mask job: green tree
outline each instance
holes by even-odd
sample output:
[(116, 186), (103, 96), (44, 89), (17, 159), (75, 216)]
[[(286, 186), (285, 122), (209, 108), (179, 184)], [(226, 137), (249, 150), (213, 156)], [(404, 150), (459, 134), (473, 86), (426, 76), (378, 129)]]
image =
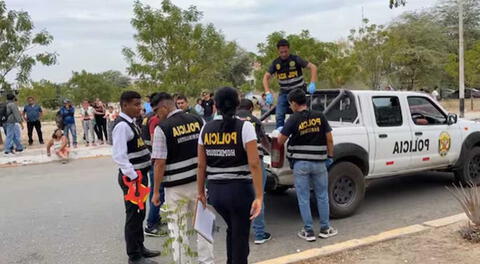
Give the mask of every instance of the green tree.
[(115, 91), (115, 87), (113, 83), (108, 81), (100, 74), (89, 73), (84, 70), (80, 72), (73, 72), (71, 79), (68, 81), (67, 85), (71, 91), (73, 96), (72, 100), (76, 105), (86, 99), (91, 100), (98, 98), (104, 102), (117, 101), (117, 98), (114, 98)]
[(391, 45), (387, 45), (388, 39), (388, 33), (382, 25), (370, 24), (368, 19), (364, 19), (362, 27), (357, 30), (351, 30), (351, 34), (349, 38), (353, 46), (353, 55), (358, 62), (358, 74), (365, 84), (371, 89), (380, 89), (383, 79), (389, 72), (390, 68), (391, 50), (387, 49)]
[[(459, 17), (458, 0), (441, 0), (434, 8), (431, 13), (435, 15), (435, 19), (444, 27), (444, 34), (449, 37), (450, 41), (449, 46), (449, 51), (452, 53), (458, 53), (458, 35), (459, 31), (458, 29)], [(467, 49), (472, 48), (476, 41), (480, 39), (480, 1), (476, 0), (462, 0), (464, 5), (464, 30), (465, 44)]]
[(390, 75), (399, 80), (398, 86), (403, 89), (412, 90), (427, 87), (430, 89), (439, 84), (446, 74), (444, 70), (448, 55), (447, 49), (448, 41), (447, 37), (443, 32), (442, 26), (437, 23), (432, 15), (427, 13), (406, 13), (388, 27), (388, 31), (389, 45), (391, 45), (393, 51), (392, 58), (392, 71)]
[(319, 66), (319, 73), (320, 81), (326, 83), (327, 88), (343, 88), (347, 85), (353, 82), (358, 73), (360, 69), (357, 58), (352, 52), (347, 42), (340, 42), (336, 43), (330, 43), (327, 46), (328, 56), (325, 62)]
[(69, 94), (66, 90), (66, 86), (61, 84), (57, 84), (47, 80), (42, 80), (38, 82), (32, 82), (21, 87), (19, 91), (19, 99), (20, 103), (24, 103), (29, 96), (33, 96), (38, 103), (44, 107), (52, 109), (59, 107), (63, 98), (67, 98)]
[(52, 43), (53, 37), (47, 31), (43, 30), (37, 33), (33, 33), (34, 25), (28, 13), (23, 11), (8, 10), (4, 1), (0, 1), (0, 88), (10, 89), (10, 85), (7, 80), (7, 75), (15, 75), (14, 79), (19, 83), (26, 83), (29, 79), (32, 68), (38, 63), (45, 65), (52, 65), (56, 63), (56, 53), (45, 52), (47, 51), (32, 54), (34, 50), (37, 50), (41, 47), (46, 47)]
[[(480, 41), (477, 41), (473, 47), (465, 52), (465, 83), (467, 87), (480, 87)], [(456, 80), (458, 80), (458, 71), (459, 67), (458, 60), (458, 56), (455, 54), (450, 54), (449, 58), (449, 62), (446, 66), (446, 70), (450, 76)]]
[(127, 76), (118, 71), (109, 70), (111, 71), (109, 71), (104, 72), (100, 73), (100, 76), (107, 82), (111, 84), (113, 89), (111, 92), (110, 101), (115, 102), (113, 101), (118, 101), (122, 92), (126, 90), (131, 90), (132, 88), (132, 84), (131, 79)]
[(227, 42), (222, 34), (211, 24), (204, 25), (200, 23), (203, 14), (193, 6), (185, 10), (180, 9), (167, 0), (163, 0), (160, 9), (155, 9), (136, 0), (134, 7), (134, 17), (131, 22), (137, 32), (134, 36), (137, 43), (136, 49), (124, 48), (123, 53), (129, 65), (127, 69), (129, 74), (138, 78), (137, 84), (142, 87), (144, 91), (149, 93), (155, 90), (160, 90), (191, 95), (198, 95), (201, 90), (215, 88), (221, 85), (241, 85), (244, 80), (245, 73), (249, 71), (251, 66), (246, 62), (242, 52), (235, 43)]

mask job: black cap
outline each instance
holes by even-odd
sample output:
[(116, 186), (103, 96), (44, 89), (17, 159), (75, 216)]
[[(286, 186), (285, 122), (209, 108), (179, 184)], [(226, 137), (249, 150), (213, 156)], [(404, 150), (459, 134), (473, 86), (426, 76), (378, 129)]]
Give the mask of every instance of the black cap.
[(278, 41), (277, 44), (277, 49), (283, 46), (289, 47), (289, 43), (286, 39), (282, 39)]

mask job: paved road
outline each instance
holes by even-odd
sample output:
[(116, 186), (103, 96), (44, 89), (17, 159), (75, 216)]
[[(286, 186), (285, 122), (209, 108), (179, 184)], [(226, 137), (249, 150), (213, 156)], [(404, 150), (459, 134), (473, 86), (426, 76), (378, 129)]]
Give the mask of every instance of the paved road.
[[(0, 263), (67, 263), (71, 264), (84, 263), (126, 263), (122, 230), (124, 218), (122, 197), (116, 181), (115, 167), (108, 157), (88, 160), (78, 160), (66, 165), (54, 164), (35, 165), (0, 169)], [(373, 182), (368, 189), (365, 201), (357, 214), (350, 218), (332, 221), (333, 225), (339, 229), (340, 234), (335, 238), (308, 243), (297, 238), (296, 233), (301, 226), (294, 190), (284, 195), (266, 197), (268, 230), (274, 235), (274, 239), (265, 245), (251, 247), (251, 262), (257, 261), (292, 253), (297, 251), (370, 235), (394, 228), (400, 227), (459, 213), (460, 209), (456, 202), (446, 190), (444, 186), (451, 184), (451, 175), (444, 173), (429, 173)], [(215, 246), (216, 263), (225, 263), (224, 224), (220, 222), (221, 228)], [(160, 248), (163, 239), (155, 238), (147, 238), (146, 245), (152, 248)]]

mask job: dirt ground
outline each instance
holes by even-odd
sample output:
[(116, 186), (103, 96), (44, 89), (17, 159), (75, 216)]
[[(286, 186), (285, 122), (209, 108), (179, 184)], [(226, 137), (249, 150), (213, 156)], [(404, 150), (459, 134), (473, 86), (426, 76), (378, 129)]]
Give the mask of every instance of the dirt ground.
[[(33, 138), (34, 142), (32, 146), (28, 146), (28, 137), (26, 123), (24, 123), (24, 128), (21, 132), (22, 140), (22, 144), (29, 149), (33, 149), (45, 147), (45, 145), (39, 145), (38, 139), (35, 128), (33, 131)], [(50, 140), (54, 130), (56, 129), (56, 125), (54, 121), (42, 121), (42, 132), (45, 143), (46, 143)], [(79, 145), (84, 144), (83, 139), (83, 132), (82, 123), (80, 119), (76, 117), (76, 124), (77, 140)], [(1, 135), (4, 142), (5, 139), (5, 135), (2, 130)], [(3, 144), (0, 140), (0, 146), (3, 146)]]
[(467, 224), (465, 222), (430, 230), (420, 233), (385, 242), (320, 258), (308, 261), (301, 262), (301, 264), (325, 264), (344, 263), (367, 264), (400, 264), (410, 263), (433, 264), (476, 264), (480, 263), (480, 244), (474, 244), (462, 239), (458, 231), (461, 226)]

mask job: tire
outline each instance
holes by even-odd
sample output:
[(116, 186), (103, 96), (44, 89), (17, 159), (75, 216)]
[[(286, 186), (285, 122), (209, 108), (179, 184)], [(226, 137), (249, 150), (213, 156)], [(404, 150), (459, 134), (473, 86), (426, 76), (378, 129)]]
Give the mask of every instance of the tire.
[(334, 218), (344, 218), (353, 215), (360, 205), (365, 196), (365, 183), (364, 176), (360, 168), (356, 165), (350, 162), (337, 162), (329, 170), (329, 193), (330, 215)]
[(270, 194), (275, 195), (280, 195), (285, 194), (286, 191), (292, 187), (290, 186), (278, 186), (277, 188), (270, 190), (266, 191)]
[(467, 186), (473, 183), (475, 185), (480, 185), (480, 147), (473, 147), (470, 151), (461, 167), (455, 170), (455, 176), (456, 180), (460, 182), (462, 185)]

